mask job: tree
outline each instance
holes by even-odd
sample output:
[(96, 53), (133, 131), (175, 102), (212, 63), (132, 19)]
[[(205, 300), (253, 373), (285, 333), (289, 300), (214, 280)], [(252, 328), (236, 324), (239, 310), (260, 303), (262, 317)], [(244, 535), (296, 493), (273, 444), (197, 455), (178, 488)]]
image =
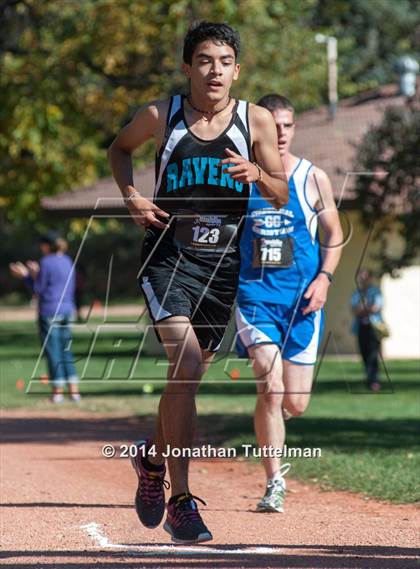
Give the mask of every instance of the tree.
[[(312, 34), (307, 29), (314, 0), (300, 0), (298, 8), (294, 0), (215, 0), (209, 3), (198, 0), (162, 0), (155, 2), (138, 0), (0, 0), (0, 259), (0, 294), (12, 290), (7, 268), (8, 261), (36, 257), (38, 253), (36, 233), (52, 224), (68, 237), (73, 253), (87, 224), (84, 219), (58, 223), (43, 216), (40, 206), (41, 197), (57, 194), (92, 183), (98, 178), (110, 174), (105, 152), (118, 130), (128, 122), (141, 103), (189, 88), (180, 70), (183, 37), (193, 20), (227, 21), (240, 31), (243, 43), (241, 62), (243, 70), (234, 92), (235, 96), (255, 100), (267, 91), (280, 91), (292, 97), (298, 109), (318, 105), (322, 100), (323, 50), (313, 42)], [(122, 241), (124, 235), (138, 238), (138, 229), (133, 226), (130, 232), (117, 219), (92, 224), (98, 239), (91, 235), (85, 249), (90, 255), (88, 280), (99, 295), (108, 261), (109, 241), (115, 240), (113, 249), (133, 255), (133, 248)], [(120, 283), (134, 282), (122, 262), (113, 279), (113, 296), (120, 294)], [(151, 147), (134, 160), (137, 166), (154, 159)]]
[[(55, 2), (44, 0), (2, 0), (0, 24), (0, 205), (14, 224), (37, 224), (41, 222), (40, 201), (42, 197), (85, 185), (109, 173), (105, 151), (115, 134), (143, 102), (188, 88), (180, 70), (183, 36), (191, 22), (200, 19), (227, 21), (240, 30), (244, 45), (241, 63), (244, 69), (235, 91), (235, 95), (254, 100), (268, 90), (285, 92), (293, 98), (298, 108), (312, 106), (321, 102), (322, 52), (305, 31), (313, 0), (302, 0), (297, 8), (294, 0), (256, 0), (202, 2), (197, 0), (163, 0), (153, 3), (136, 0), (59, 0)], [(148, 162), (154, 157), (151, 149), (141, 156)]]
[(410, 264), (419, 255), (420, 245), (419, 217), (420, 211), (420, 166), (418, 160), (418, 153), (420, 146), (420, 108), (415, 103), (402, 107), (391, 107), (386, 110), (382, 123), (370, 129), (365, 136), (358, 150), (356, 161), (358, 171), (374, 172), (373, 176), (359, 176), (355, 189), (357, 197), (356, 202), (360, 210), (363, 223), (368, 227), (372, 227), (372, 239), (381, 244), (380, 253), (375, 257), (380, 264), (381, 272), (396, 276), (399, 269)]
[[(339, 36), (339, 93), (349, 94), (389, 79), (392, 50), (400, 52), (414, 47), (419, 8), (415, 0), (392, 2), (385, 0), (298, 0), (168, 0), (149, 2), (141, 0), (0, 0), (0, 205), (10, 223), (38, 225), (42, 222), (40, 198), (92, 183), (99, 177), (109, 174), (106, 158), (106, 149), (116, 132), (129, 120), (140, 105), (149, 100), (188, 89), (180, 68), (183, 35), (194, 20), (227, 21), (240, 31), (243, 43), (241, 59), (242, 72), (234, 90), (235, 96), (254, 101), (267, 92), (279, 92), (291, 98), (298, 110), (316, 107), (325, 101), (326, 87), (325, 47), (315, 44), (314, 37), (317, 30)], [(136, 162), (149, 161), (154, 157), (151, 148)]]
[(313, 12), (312, 27), (325, 27), (338, 38), (339, 86), (339, 96), (347, 97), (379, 85), (395, 81), (394, 65), (399, 56), (406, 54), (417, 55), (419, 50), (420, 18), (420, 3), (416, 0), (317, 0), (317, 5)]

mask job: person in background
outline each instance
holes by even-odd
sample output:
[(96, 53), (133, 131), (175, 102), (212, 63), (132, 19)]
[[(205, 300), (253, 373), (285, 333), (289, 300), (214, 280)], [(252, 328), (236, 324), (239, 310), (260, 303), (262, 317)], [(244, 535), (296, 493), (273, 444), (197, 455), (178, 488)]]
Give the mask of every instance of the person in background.
[(38, 323), (41, 341), (47, 360), (50, 381), (53, 389), (51, 399), (53, 403), (64, 403), (64, 386), (68, 384), (70, 399), (75, 402), (80, 401), (79, 384), (79, 378), (75, 367), (71, 346), (72, 335), (70, 323), (75, 309), (74, 297), (75, 291), (75, 272), (71, 258), (65, 254), (68, 244), (54, 231), (50, 231), (40, 239), (40, 246), (43, 256), (39, 264), (34, 261), (11, 263), (9, 267), (12, 275), (17, 278), (23, 279), (28, 288), (38, 296)]
[(357, 290), (353, 292), (351, 299), (351, 306), (354, 317), (352, 328), (352, 332), (357, 336), (359, 349), (365, 369), (367, 382), (370, 389), (375, 392), (380, 391), (381, 387), (378, 376), (379, 368), (379, 359), (381, 344), (381, 340), (378, 331), (384, 324), (381, 312), (383, 305), (383, 298), (379, 287), (373, 284), (373, 275), (368, 269), (361, 269), (357, 277), (358, 286)]

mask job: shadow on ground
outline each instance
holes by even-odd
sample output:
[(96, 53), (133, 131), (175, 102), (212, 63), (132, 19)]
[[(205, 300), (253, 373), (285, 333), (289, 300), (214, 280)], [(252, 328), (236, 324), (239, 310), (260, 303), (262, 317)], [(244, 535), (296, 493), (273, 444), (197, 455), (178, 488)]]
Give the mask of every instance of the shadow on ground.
[[(288, 425), (288, 446), (321, 447), (325, 449), (338, 446), (344, 452), (359, 452), (367, 450), (414, 448), (418, 444), (419, 428), (417, 419), (401, 419), (365, 420), (316, 417), (315, 418), (301, 417), (297, 420), (291, 420)], [(1, 443), (59, 443), (70, 444), (75, 442), (98, 441), (110, 442), (119, 441), (130, 442), (153, 433), (156, 418), (152, 415), (111, 418), (97, 417), (29, 417), (23, 418), (7, 417), (7, 412), (2, 419)], [(218, 414), (209, 414), (198, 417), (198, 434), (195, 444), (227, 445), (232, 447), (232, 440), (241, 440), (237, 447), (239, 450), (244, 440), (254, 441), (252, 417), (246, 413), (230, 416)]]
[[(281, 568), (322, 569), (357, 568), (382, 569), (408, 569), (417, 567), (417, 560), (420, 550), (416, 548), (377, 546), (336, 546), (318, 545), (294, 546), (278, 544), (280, 551), (276, 554), (262, 552), (257, 554), (246, 551), (249, 546), (243, 544), (221, 545), (209, 545), (201, 547), (202, 551), (188, 551), (184, 545), (181, 550), (175, 546), (163, 554), (158, 549), (164, 545), (166, 549), (168, 544), (130, 544), (126, 552), (102, 551), (95, 553), (83, 551), (3, 551), (0, 556), (3, 560), (3, 567), (32, 569), (39, 566), (39, 561), (43, 559), (43, 567), (53, 567), (57, 569), (90, 569), (94, 565), (106, 569), (154, 568), (163, 562), (165, 567), (171, 569), (187, 568), (196, 569), (227, 569), (238, 567), (257, 569), (262, 567)], [(273, 546), (261, 544), (259, 548), (273, 548)], [(7, 558), (13, 559), (13, 563), (7, 563)], [(135, 549), (144, 546), (146, 551)], [(56, 559), (66, 559), (66, 561), (53, 561)], [(15, 559), (19, 559), (21, 563), (14, 563)]]

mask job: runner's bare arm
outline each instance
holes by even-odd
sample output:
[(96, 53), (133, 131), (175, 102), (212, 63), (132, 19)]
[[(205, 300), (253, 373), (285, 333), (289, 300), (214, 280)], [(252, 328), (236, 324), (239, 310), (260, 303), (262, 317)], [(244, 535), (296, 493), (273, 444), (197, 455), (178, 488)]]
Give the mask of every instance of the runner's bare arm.
[(249, 116), (254, 153), (258, 166), (228, 148), (224, 149), (228, 157), (220, 162), (221, 167), (234, 179), (243, 183), (257, 183), (262, 195), (275, 207), (279, 208), (288, 202), (288, 191), (287, 178), (285, 174), (283, 164), (277, 148), (277, 135), (275, 123), (269, 111), (255, 105), (250, 105)]
[(135, 188), (133, 178), (132, 153), (147, 141), (153, 138), (157, 148), (161, 145), (164, 131), (168, 106), (168, 101), (154, 101), (138, 110), (131, 122), (122, 129), (111, 145), (108, 151), (108, 157), (114, 177), (124, 198), (136, 196), (128, 201), (127, 205), (136, 224), (146, 226), (152, 224), (161, 228), (167, 227), (156, 217), (156, 213), (167, 217), (169, 215), (146, 199), (140, 196), (140, 192)]
[(317, 197), (314, 206), (318, 213), (318, 221), (322, 229), (323, 234), (322, 243), (322, 253), (323, 259), (322, 270), (333, 273), (338, 265), (342, 253), (343, 237), (343, 233), (336, 204), (334, 198), (333, 189), (328, 176), (322, 169), (314, 167), (313, 174), (308, 177), (309, 192), (313, 193), (316, 187)]
[(274, 207), (279, 208), (287, 203), (289, 198), (288, 184), (283, 163), (278, 150), (277, 133), (275, 122), (271, 114), (268, 110), (256, 105), (250, 105), (249, 112), (249, 118), (253, 144), (253, 149), (256, 161), (262, 169), (262, 179), (257, 184), (263, 197), (269, 200)]
[[(343, 234), (330, 180), (325, 172), (319, 168), (314, 167), (307, 180), (307, 193), (310, 203), (318, 212), (318, 220), (323, 233), (321, 248), (322, 260), (321, 270), (330, 273), (334, 273), (341, 257), (343, 241)], [(309, 286), (304, 295), (305, 298), (310, 299), (310, 303), (301, 311), (305, 314), (319, 309), (323, 307), (327, 299), (327, 295), (330, 284), (328, 277), (325, 273), (319, 273)]]
[(127, 186), (133, 186), (133, 175), (131, 155), (136, 149), (144, 144), (148, 140), (154, 138), (157, 145), (161, 136), (162, 126), (165, 122), (168, 105), (168, 101), (154, 101), (139, 109), (129, 124), (124, 127), (115, 138), (108, 151), (108, 156), (115, 180), (124, 196), (132, 192), (126, 192)]

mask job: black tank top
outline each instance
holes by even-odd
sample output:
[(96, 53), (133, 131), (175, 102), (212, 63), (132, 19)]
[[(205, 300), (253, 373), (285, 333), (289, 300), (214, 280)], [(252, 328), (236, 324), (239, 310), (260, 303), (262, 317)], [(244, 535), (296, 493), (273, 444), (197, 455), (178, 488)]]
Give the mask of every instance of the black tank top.
[(251, 147), (248, 120), (248, 103), (244, 101), (237, 101), (234, 107), (230, 123), (217, 138), (210, 140), (203, 140), (194, 135), (187, 126), (183, 108), (184, 96), (177, 95), (171, 98), (164, 141), (159, 153), (156, 157), (156, 182), (154, 202), (169, 213), (176, 213), (182, 210), (190, 210), (200, 213), (228, 213), (242, 215), (246, 213), (249, 194), (249, 185), (240, 183), (234, 180), (217, 166), (220, 161), (226, 158), (225, 148), (229, 148), (249, 160), (251, 155)]
[(203, 140), (192, 133), (186, 123), (183, 106), (185, 96), (178, 95), (171, 97), (164, 140), (160, 150), (156, 157), (156, 184), (153, 202), (171, 215), (165, 237), (173, 239), (176, 245), (192, 250), (213, 252), (224, 250), (229, 243), (228, 250), (232, 251), (237, 250), (243, 217), (246, 215), (250, 186), (234, 180), (218, 166), (219, 162), (227, 157), (224, 149), (228, 148), (249, 160), (251, 156), (251, 144), (248, 117), (248, 103), (244, 101), (236, 101), (230, 122), (226, 128), (217, 138), (210, 140)]

